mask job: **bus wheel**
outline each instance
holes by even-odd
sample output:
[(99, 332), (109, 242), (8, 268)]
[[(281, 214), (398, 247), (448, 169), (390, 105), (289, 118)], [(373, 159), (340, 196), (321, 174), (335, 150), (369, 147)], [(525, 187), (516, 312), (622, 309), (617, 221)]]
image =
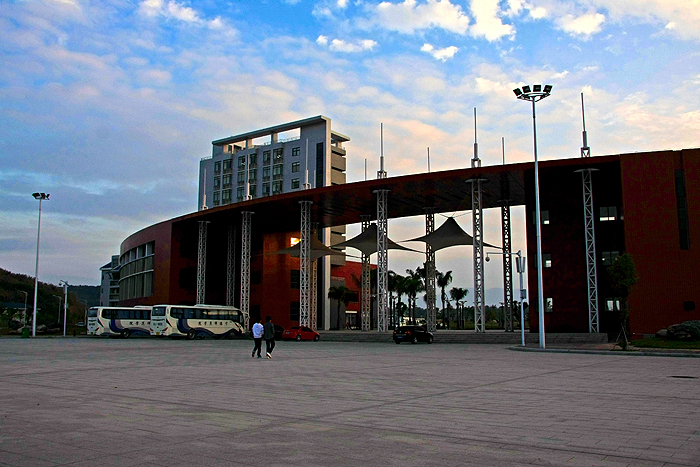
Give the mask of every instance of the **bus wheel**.
[(196, 336), (196, 331), (193, 329), (189, 329), (187, 333), (187, 338), (191, 340), (195, 338)]
[(121, 333), (121, 337), (124, 338), (128, 338), (130, 335), (131, 334), (129, 329), (124, 329)]

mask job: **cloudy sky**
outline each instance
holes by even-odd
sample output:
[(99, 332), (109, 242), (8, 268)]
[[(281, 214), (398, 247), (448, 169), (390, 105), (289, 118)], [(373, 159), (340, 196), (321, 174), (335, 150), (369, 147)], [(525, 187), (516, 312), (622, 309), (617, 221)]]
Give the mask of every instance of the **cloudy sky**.
[[(578, 157), (581, 144), (580, 92), (585, 94), (587, 127), (593, 155), (699, 146), (700, 124), (700, 10), (698, 0), (392, 0), (383, 2), (364, 0), (177, 1), (173, 0), (0, 0), (0, 267), (33, 276), (38, 204), (30, 195), (37, 190), (52, 194), (43, 205), (40, 280), (56, 283), (63, 278), (73, 284), (98, 284), (100, 266), (106, 263), (129, 234), (156, 222), (196, 210), (198, 161), (211, 154), (211, 140), (320, 114), (332, 118), (334, 129), (348, 136), (348, 182), (363, 180), (365, 158), (372, 174), (378, 169), (379, 127), (383, 122), (388, 175), (425, 172), (428, 146), (433, 171), (468, 166), (473, 146), (473, 108), (478, 107), (480, 154), (484, 165), (502, 163), (501, 137), (505, 137), (506, 161), (515, 163), (533, 158), (530, 105), (514, 98), (512, 89), (525, 83), (552, 83), (553, 95), (538, 105), (538, 141), (542, 159)], [(438, 270), (455, 270), (455, 286), (471, 285), (471, 251), (458, 249), (437, 255)], [(420, 235), (425, 228), (421, 219), (390, 221), (390, 237), (396, 241)], [(500, 242), (499, 212), (486, 212), (486, 240)], [(513, 221), (514, 249), (524, 248), (524, 215), (516, 209)], [(390, 256), (390, 268), (400, 272), (421, 262), (414, 256)], [(486, 288), (501, 286), (500, 267), (493, 261), (487, 267)], [(471, 216), (461, 216), (459, 223), (471, 233)]]

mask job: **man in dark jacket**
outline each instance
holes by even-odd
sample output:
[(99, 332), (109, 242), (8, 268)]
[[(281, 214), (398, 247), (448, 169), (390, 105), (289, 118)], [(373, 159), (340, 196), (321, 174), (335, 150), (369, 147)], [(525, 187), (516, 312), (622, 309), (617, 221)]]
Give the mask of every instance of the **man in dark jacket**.
[(263, 326), (264, 330), (264, 338), (266, 342), (266, 354), (268, 359), (272, 359), (272, 352), (275, 346), (274, 332), (275, 334), (274, 325), (272, 322), (271, 316), (267, 315), (266, 318), (266, 322)]

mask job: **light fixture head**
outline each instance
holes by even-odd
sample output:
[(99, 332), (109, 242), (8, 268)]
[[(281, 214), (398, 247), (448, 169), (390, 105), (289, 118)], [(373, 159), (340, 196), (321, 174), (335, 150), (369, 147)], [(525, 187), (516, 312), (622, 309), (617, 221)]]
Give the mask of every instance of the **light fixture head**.
[(537, 85), (533, 85), (533, 92), (541, 92), (542, 88), (542, 86), (538, 84)]
[(520, 88), (517, 88), (513, 90), (513, 91), (517, 98), (518, 97), (522, 95), (522, 92)]
[(36, 199), (40, 199), (41, 197), (41, 193), (33, 193), (32, 196)]
[(51, 194), (41, 193), (33, 193), (32, 195), (35, 199), (40, 200), (48, 200), (50, 195)]
[(544, 88), (544, 92), (548, 94), (550, 93), (552, 89), (552, 85), (545, 85)]
[(527, 94), (531, 92), (531, 89), (529, 85), (526, 85), (522, 87), (522, 92)]

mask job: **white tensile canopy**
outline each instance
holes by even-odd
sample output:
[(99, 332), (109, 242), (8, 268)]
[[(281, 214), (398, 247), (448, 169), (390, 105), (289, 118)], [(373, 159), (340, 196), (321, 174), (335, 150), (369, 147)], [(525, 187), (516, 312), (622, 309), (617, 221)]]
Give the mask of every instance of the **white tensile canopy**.
[[(334, 248), (339, 248), (350, 247), (361, 251), (363, 254), (368, 256), (377, 252), (377, 225), (373, 223), (363, 232), (351, 239), (341, 243), (331, 246)], [(387, 239), (387, 249), (394, 249), (407, 251), (420, 252), (401, 246), (389, 239)]]
[[(427, 243), (430, 245), (433, 251), (437, 251), (441, 249), (453, 246), (464, 245), (470, 246), (474, 244), (473, 237), (463, 230), (457, 223), (453, 217), (448, 217), (446, 221), (437, 229), (433, 232), (427, 235), (404, 241), (406, 242), (419, 241)], [(484, 242), (483, 247), (501, 248)]]

